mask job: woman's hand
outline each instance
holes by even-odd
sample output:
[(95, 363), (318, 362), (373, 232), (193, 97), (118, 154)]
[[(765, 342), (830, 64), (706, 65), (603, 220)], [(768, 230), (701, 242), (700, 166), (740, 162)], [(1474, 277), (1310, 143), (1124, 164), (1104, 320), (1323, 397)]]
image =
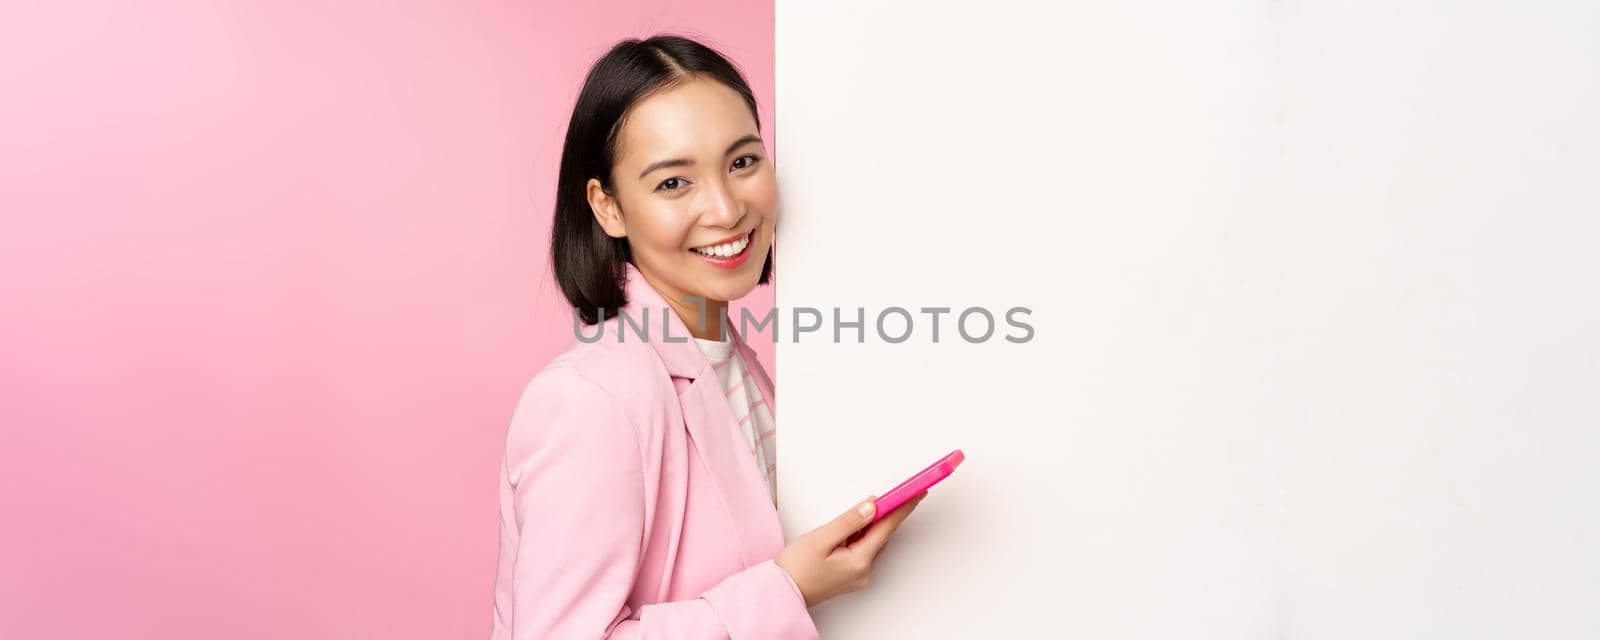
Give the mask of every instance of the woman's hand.
[[(841, 594), (858, 590), (868, 586), (876, 557), (886, 545), (891, 534), (927, 495), (926, 490), (862, 531), (871, 519), (876, 505), (874, 496), (830, 522), (796, 538), (777, 557), (776, 564), (788, 572), (800, 589), (808, 608)], [(852, 539), (859, 530), (862, 535)]]

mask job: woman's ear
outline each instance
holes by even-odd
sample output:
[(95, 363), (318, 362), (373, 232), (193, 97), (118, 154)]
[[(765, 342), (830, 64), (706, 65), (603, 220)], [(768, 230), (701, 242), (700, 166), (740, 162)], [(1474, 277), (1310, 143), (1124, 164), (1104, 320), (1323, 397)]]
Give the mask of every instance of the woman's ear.
[(626, 227), (621, 215), (620, 208), (612, 195), (607, 193), (597, 178), (590, 178), (586, 185), (586, 196), (596, 220), (607, 235), (614, 238), (622, 238), (626, 236)]

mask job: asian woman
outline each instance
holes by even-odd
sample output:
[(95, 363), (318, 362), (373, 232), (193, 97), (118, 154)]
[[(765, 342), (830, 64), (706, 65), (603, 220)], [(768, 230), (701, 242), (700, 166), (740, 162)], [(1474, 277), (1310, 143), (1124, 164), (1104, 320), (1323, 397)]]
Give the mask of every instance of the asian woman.
[(575, 340), (525, 385), (506, 437), (500, 485), (500, 543), (492, 638), (667, 638), (757, 640), (817, 638), (808, 607), (867, 586), (879, 553), (922, 495), (874, 522), (872, 496), (816, 529), (786, 542), (776, 510), (775, 399), (771, 380), (728, 315), (726, 306), (770, 280), (779, 202), (776, 175), (761, 134), (756, 100), (741, 74), (722, 55), (690, 39), (666, 35), (620, 42), (591, 67), (572, 113), (560, 162), (550, 249), (554, 275), (575, 314)]

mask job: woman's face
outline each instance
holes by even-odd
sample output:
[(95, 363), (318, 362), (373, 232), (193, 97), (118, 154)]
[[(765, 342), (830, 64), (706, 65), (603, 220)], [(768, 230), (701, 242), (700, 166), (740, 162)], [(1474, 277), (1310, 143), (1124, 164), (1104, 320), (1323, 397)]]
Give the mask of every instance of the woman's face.
[(776, 219), (778, 196), (775, 175), (749, 108), (737, 92), (714, 80), (696, 78), (637, 102), (624, 121), (612, 176), (612, 194), (601, 191), (598, 180), (588, 182), (589, 204), (608, 236), (627, 238), (635, 265), (668, 301), (676, 302), (687, 296), (725, 302), (746, 296), (756, 285), (771, 246)]

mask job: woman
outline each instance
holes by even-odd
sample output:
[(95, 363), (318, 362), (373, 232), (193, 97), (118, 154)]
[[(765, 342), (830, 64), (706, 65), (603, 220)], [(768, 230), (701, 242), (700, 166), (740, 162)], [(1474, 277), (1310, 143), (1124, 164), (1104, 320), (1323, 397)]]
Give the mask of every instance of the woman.
[(551, 252), (556, 279), (583, 323), (573, 343), (528, 382), (507, 434), (500, 492), (501, 531), (492, 638), (682, 638), (781, 639), (818, 637), (807, 607), (866, 586), (876, 556), (922, 496), (867, 527), (875, 506), (871, 498), (785, 546), (775, 506), (773, 392), (769, 378), (726, 314), (727, 304), (769, 280), (778, 198), (774, 170), (765, 153), (753, 94), (736, 69), (717, 53), (689, 39), (662, 36), (620, 42), (591, 68), (571, 117), (559, 171)]

